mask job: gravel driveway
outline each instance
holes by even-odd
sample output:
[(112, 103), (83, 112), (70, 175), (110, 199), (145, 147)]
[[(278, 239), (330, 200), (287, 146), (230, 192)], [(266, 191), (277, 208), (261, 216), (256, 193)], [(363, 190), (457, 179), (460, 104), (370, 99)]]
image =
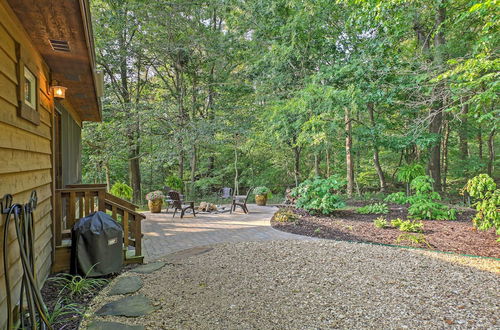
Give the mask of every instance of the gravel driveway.
[[(403, 249), (332, 241), (270, 241), (217, 244), (211, 250), (200, 255), (168, 257), (164, 259), (169, 262), (163, 269), (150, 274), (141, 274), (145, 286), (137, 292), (148, 296), (159, 309), (151, 314), (137, 318), (109, 317), (100, 319), (143, 325), (148, 329), (259, 329), (366, 328), (376, 329), (387, 328), (500, 328), (500, 276), (493, 271), (500, 270), (500, 262), (495, 260), (471, 259), (470, 265), (487, 263), (490, 272), (457, 263), (454, 257)], [(117, 298), (107, 297), (105, 291), (94, 302), (93, 309)]]

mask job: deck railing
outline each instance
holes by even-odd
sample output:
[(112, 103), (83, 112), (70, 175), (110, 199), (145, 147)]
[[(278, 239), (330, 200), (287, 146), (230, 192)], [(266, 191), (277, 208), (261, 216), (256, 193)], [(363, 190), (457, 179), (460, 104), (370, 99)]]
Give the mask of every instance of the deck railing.
[[(142, 247), (141, 240), (142, 236), (141, 227), (141, 221), (146, 217), (136, 211), (137, 206), (129, 202), (112, 195), (106, 191), (106, 185), (96, 184), (83, 184), (79, 185), (69, 185), (62, 189), (57, 189), (55, 199), (55, 213), (54, 236), (56, 249), (62, 247), (66, 247), (70, 246), (71, 240), (71, 229), (77, 220), (97, 211), (108, 212), (115, 220), (121, 224), (124, 232), (124, 257), (126, 262), (142, 262)], [(58, 262), (59, 266), (65, 262)]]

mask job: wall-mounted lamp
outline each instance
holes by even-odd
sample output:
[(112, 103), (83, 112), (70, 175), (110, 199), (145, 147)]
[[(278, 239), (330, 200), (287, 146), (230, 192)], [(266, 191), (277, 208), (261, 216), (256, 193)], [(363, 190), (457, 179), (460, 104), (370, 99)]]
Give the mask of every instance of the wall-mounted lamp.
[(67, 88), (63, 86), (60, 86), (56, 80), (51, 87), (53, 93), (53, 97), (59, 99), (64, 99)]

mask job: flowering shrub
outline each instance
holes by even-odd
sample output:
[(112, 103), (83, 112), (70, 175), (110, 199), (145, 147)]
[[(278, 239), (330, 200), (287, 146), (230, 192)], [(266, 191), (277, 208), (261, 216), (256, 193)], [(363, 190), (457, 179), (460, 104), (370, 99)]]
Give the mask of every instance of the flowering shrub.
[(165, 197), (162, 191), (152, 191), (154, 192), (150, 192), (145, 196), (148, 201), (157, 200), (165, 198)]

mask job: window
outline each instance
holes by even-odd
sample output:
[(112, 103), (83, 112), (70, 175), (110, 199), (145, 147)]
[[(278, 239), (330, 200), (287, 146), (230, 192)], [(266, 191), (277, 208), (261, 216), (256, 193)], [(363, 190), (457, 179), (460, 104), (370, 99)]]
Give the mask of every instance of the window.
[(26, 105), (35, 110), (36, 110), (36, 79), (34, 75), (28, 68), (24, 67), (24, 101)]
[(40, 125), (40, 115), (38, 111), (39, 101), (39, 81), (37, 75), (38, 74), (37, 65), (33, 62), (33, 58), (22, 48), (20, 44), (17, 44), (17, 60), (18, 65), (17, 69), (18, 87), (18, 116), (36, 125)]

